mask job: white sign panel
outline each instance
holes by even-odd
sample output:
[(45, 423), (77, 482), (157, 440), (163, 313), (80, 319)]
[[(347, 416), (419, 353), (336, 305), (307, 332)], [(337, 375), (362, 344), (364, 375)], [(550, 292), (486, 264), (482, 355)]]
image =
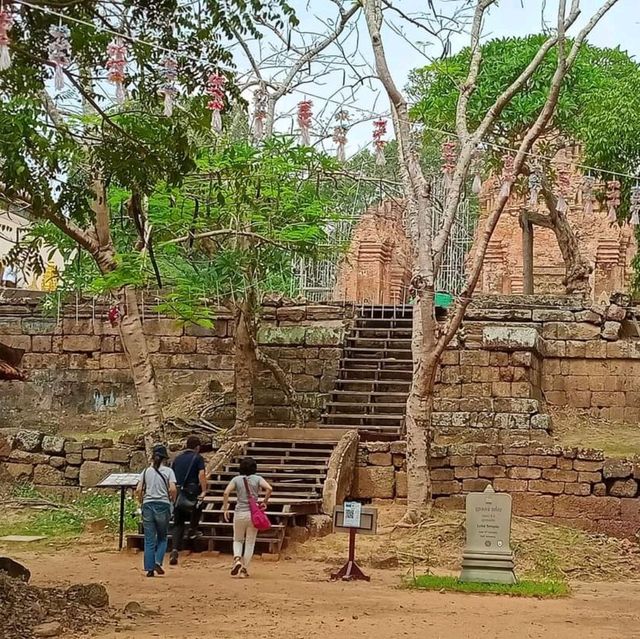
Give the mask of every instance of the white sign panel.
[(356, 528), (360, 528), (361, 524), (361, 520), (362, 506), (360, 502), (344, 502), (343, 527)]

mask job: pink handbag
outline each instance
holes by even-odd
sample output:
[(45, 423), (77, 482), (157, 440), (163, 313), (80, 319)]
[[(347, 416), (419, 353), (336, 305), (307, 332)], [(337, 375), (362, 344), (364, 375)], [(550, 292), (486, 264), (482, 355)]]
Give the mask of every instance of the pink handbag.
[(255, 528), (259, 531), (265, 531), (271, 529), (271, 524), (266, 514), (260, 507), (256, 499), (252, 494), (250, 488), (247, 478), (243, 477), (245, 488), (247, 492), (248, 499), (252, 523)]

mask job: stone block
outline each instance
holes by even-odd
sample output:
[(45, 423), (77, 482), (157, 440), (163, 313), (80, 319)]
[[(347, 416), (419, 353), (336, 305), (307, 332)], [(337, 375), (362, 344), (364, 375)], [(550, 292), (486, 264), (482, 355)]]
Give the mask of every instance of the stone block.
[(576, 482), (578, 479), (578, 473), (573, 470), (565, 470), (556, 468), (554, 469), (546, 469), (542, 471), (542, 478), (549, 481), (556, 482)]
[(625, 480), (615, 480), (609, 488), (609, 494), (612, 496), (630, 498), (636, 497), (638, 492), (638, 483), (633, 479), (629, 479)]
[(49, 465), (53, 467), (58, 469), (63, 468), (67, 465), (66, 459), (63, 457), (56, 456), (52, 456), (49, 460)]
[(587, 483), (566, 483), (564, 491), (565, 494), (587, 496), (591, 494), (591, 484)]
[(80, 468), (75, 466), (67, 466), (64, 472), (65, 479), (74, 481), (78, 479), (80, 472)]
[(31, 351), (31, 337), (24, 335), (8, 335), (2, 336), (2, 340), (3, 345), (20, 350), (27, 351)]
[(79, 475), (80, 485), (83, 487), (94, 487), (107, 476), (112, 473), (116, 473), (121, 471), (121, 467), (115, 464), (105, 463), (97, 461), (86, 461), (81, 466)]
[(506, 477), (506, 471), (504, 466), (498, 465), (484, 465), (479, 467), (478, 471), (479, 477), (484, 478), (493, 479), (495, 478)]
[(64, 474), (63, 472), (48, 465), (37, 465), (34, 469), (33, 480), (34, 484), (39, 485), (53, 486), (60, 485), (64, 485)]
[(487, 326), (483, 328), (482, 337), (482, 344), (487, 348), (493, 350), (539, 350), (539, 337), (538, 332), (535, 328), (521, 327), (495, 326)]
[(390, 443), (390, 452), (393, 454), (401, 454), (406, 455), (406, 441), (398, 441)]
[[(465, 510), (465, 497), (462, 495), (456, 494), (458, 495), (446, 496), (438, 497), (434, 499), (434, 506), (438, 508), (450, 510)], [(478, 481), (476, 480), (465, 480), (468, 481)]]
[(606, 484), (602, 483), (598, 483), (593, 486), (593, 494), (597, 496), (605, 496), (607, 493), (607, 489)]
[(145, 335), (170, 336), (178, 337), (184, 335), (184, 326), (179, 322), (173, 319), (167, 318), (149, 318), (144, 321), (143, 327)]
[(552, 468), (556, 467), (557, 463), (557, 459), (555, 456), (531, 455), (529, 458), (529, 466), (543, 469)]
[(392, 456), (392, 462), (395, 468), (400, 469), (404, 469), (406, 466), (406, 455), (394, 454)]
[(611, 304), (607, 309), (605, 313), (605, 317), (607, 320), (611, 320), (615, 322), (622, 322), (626, 317), (627, 312), (626, 309), (622, 307), (615, 304)]
[(599, 483), (602, 481), (602, 473), (598, 472), (578, 471), (578, 482)]
[(395, 477), (395, 494), (397, 498), (406, 498), (408, 493), (407, 473), (403, 471), (397, 471)]
[(64, 454), (65, 446), (65, 438), (60, 436), (50, 435), (45, 435), (42, 440), (42, 448), (43, 452), (48, 454), (55, 455), (60, 455)]
[(33, 467), (31, 464), (13, 463), (4, 463), (2, 467), (16, 483), (31, 481), (33, 471)]
[(390, 442), (366, 442), (362, 444), (363, 448), (370, 453), (381, 453), (390, 451)]
[(507, 477), (511, 479), (539, 479), (542, 473), (541, 469), (533, 467), (511, 467), (507, 469)]
[(368, 464), (375, 466), (388, 466), (392, 465), (392, 458), (390, 453), (369, 453), (368, 458)]
[(462, 488), (460, 482), (456, 481), (432, 481), (432, 491), (434, 496), (445, 495), (451, 495), (456, 494), (461, 492)]
[(573, 463), (573, 468), (578, 471), (597, 472), (602, 470), (604, 465), (604, 461), (588, 461), (579, 459), (575, 459)]
[(65, 443), (64, 452), (67, 454), (73, 454), (82, 453), (83, 447), (82, 442), (79, 442), (71, 440), (67, 440)]
[(52, 336), (32, 336), (32, 351), (38, 353), (46, 353), (51, 352), (52, 348)]
[(82, 452), (82, 459), (86, 461), (94, 461), (99, 460), (100, 456), (100, 450), (96, 448), (85, 448)]
[(145, 451), (138, 450), (133, 452), (130, 459), (129, 463), (129, 467), (131, 472), (135, 472), (142, 471), (146, 467), (147, 463), (147, 456)]
[(458, 466), (454, 468), (454, 475), (456, 479), (473, 479), (478, 477), (478, 468), (474, 466)]
[(598, 497), (594, 496), (584, 497), (569, 495), (561, 495), (555, 498), (554, 505), (554, 517), (573, 518), (583, 518), (591, 520), (604, 519), (619, 519), (621, 508), (621, 500), (613, 497)]
[(493, 482), (494, 489), (498, 492), (523, 492), (527, 490), (527, 480), (500, 478), (496, 478)]
[(608, 341), (615, 341), (619, 339), (620, 335), (621, 327), (621, 323), (612, 321), (605, 321), (601, 331), (602, 338)]
[(447, 481), (455, 479), (455, 473), (454, 469), (450, 468), (434, 468), (431, 472), (431, 479), (434, 481)]
[(304, 343), (309, 346), (338, 346), (342, 344), (344, 340), (344, 328), (340, 327), (331, 328), (323, 327), (307, 327), (305, 331)]
[(464, 479), (462, 482), (462, 490), (465, 492), (483, 492), (485, 489), (492, 482), (488, 479), (480, 478), (472, 478), (468, 479)]
[(62, 343), (62, 350), (65, 352), (92, 352), (99, 351), (101, 338), (99, 336), (87, 335), (64, 335)]
[(493, 455), (480, 455), (480, 454), (476, 456), (476, 464), (479, 466), (496, 465), (497, 457)]
[(451, 466), (473, 466), (475, 461), (475, 455), (451, 455), (449, 462)]
[(50, 457), (47, 455), (40, 453), (29, 452), (21, 450), (15, 449), (8, 454), (8, 460), (13, 463), (36, 464), (48, 464)]
[(100, 453), (100, 461), (103, 462), (109, 463), (128, 464), (129, 462), (131, 451), (127, 448), (103, 448)]
[(554, 495), (561, 495), (564, 490), (564, 483), (545, 480), (531, 480), (528, 484), (528, 488), (530, 492)]
[(43, 438), (43, 436), (41, 432), (30, 430), (19, 430), (15, 436), (14, 443), (15, 448), (23, 451), (32, 452), (40, 451)]
[(511, 466), (528, 466), (528, 457), (524, 455), (499, 455), (497, 459), (499, 464), (510, 467)]
[(541, 495), (526, 493), (516, 493), (512, 496), (513, 512), (517, 515), (527, 517), (551, 517), (553, 514), (553, 496), (549, 495)]
[(603, 465), (603, 477), (606, 479), (625, 479), (631, 477), (633, 473), (633, 466), (632, 462), (625, 460), (606, 460)]
[(620, 500), (621, 512), (621, 518), (624, 520), (640, 521), (640, 499), (632, 499), (624, 498)]
[(22, 332), (22, 326), (20, 318), (0, 318), (0, 335), (4, 336), (13, 335), (20, 335)]

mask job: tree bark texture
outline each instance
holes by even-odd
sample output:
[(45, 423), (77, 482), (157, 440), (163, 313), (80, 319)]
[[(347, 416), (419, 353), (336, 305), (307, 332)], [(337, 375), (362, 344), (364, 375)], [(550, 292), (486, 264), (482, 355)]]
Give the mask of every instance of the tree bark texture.
[(124, 351), (128, 359), (136, 392), (139, 410), (144, 429), (149, 435), (158, 434), (160, 441), (166, 442), (166, 435), (163, 425), (163, 413), (156, 382), (155, 372), (150, 357), (139, 311), (136, 290), (132, 287), (126, 286), (119, 293), (119, 306), (123, 310), (119, 325), (119, 332)]
[(278, 362), (269, 356), (260, 349), (256, 342), (254, 348), (257, 361), (265, 367), (271, 372), (285, 394), (291, 406), (295, 419), (297, 427), (301, 428), (305, 426), (305, 419), (298, 395), (287, 377), (285, 372), (278, 363)]
[(235, 428), (241, 433), (248, 433), (249, 429), (255, 426), (255, 406), (254, 389), (257, 373), (257, 363), (254, 345), (255, 341), (253, 316), (250, 301), (245, 299), (237, 308), (235, 328), (234, 379), (236, 402), (236, 409)]

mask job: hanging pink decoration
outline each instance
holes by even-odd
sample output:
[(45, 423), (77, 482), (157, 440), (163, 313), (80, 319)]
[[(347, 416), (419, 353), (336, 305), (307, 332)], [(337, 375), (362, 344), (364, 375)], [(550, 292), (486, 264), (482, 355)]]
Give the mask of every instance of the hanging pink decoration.
[(221, 113), (224, 108), (225, 100), (225, 86), (227, 81), (224, 76), (216, 72), (211, 74), (208, 79), (207, 88), (207, 94), (211, 97), (206, 107), (212, 112), (211, 121), (211, 127), (214, 132), (218, 133), (222, 133), (222, 122)]
[(106, 65), (107, 69), (107, 79), (116, 86), (116, 100), (118, 104), (122, 104), (125, 99), (124, 84), (127, 59), (127, 48), (122, 38), (116, 37), (108, 46), (107, 52), (108, 54), (108, 60)]
[(264, 125), (267, 118), (268, 99), (268, 95), (265, 87), (261, 85), (255, 92), (253, 97), (254, 105), (254, 121), (253, 128), (254, 138), (259, 141), (264, 137)]
[(311, 100), (304, 100), (298, 103), (297, 112), (297, 120), (300, 131), (300, 142), (301, 146), (311, 146), (310, 131), (313, 116), (312, 109), (313, 104)]
[(348, 131), (347, 124), (350, 118), (348, 111), (342, 110), (336, 114), (336, 119), (338, 120), (338, 124), (334, 129), (333, 140), (336, 145), (336, 156), (339, 161), (344, 162), (346, 159), (346, 153), (347, 133)]
[(583, 209), (585, 215), (590, 216), (593, 214), (593, 210), (595, 198), (594, 197), (595, 177), (588, 175), (583, 177), (582, 187)]
[(473, 194), (480, 195), (482, 191), (481, 159), (483, 150), (483, 147), (480, 143), (476, 148), (473, 155), (472, 165), (472, 169), (474, 176), (471, 189)]
[(452, 141), (445, 141), (441, 147), (442, 169), (445, 179), (445, 184), (448, 188), (451, 184), (453, 173), (454, 173), (457, 159), (456, 147), (456, 143)]
[(559, 213), (564, 213), (569, 209), (567, 199), (569, 195), (571, 187), (571, 178), (570, 173), (566, 167), (562, 167), (558, 169), (557, 176), (557, 183), (558, 191), (557, 202), (556, 206)]
[(9, 49), (10, 39), (8, 33), (13, 24), (13, 19), (8, 10), (2, 8), (0, 11), (0, 71), (8, 69), (11, 65), (11, 57)]
[(157, 92), (164, 97), (164, 107), (163, 114), (167, 117), (171, 117), (173, 113), (173, 106), (175, 98), (178, 93), (176, 85), (177, 77), (178, 61), (173, 57), (168, 55), (163, 58), (161, 72), (163, 83)]
[(482, 190), (482, 179), (479, 173), (475, 173), (472, 184), (472, 192), (476, 195), (480, 195), (480, 194)]
[(121, 318), (121, 314), (119, 308), (116, 306), (113, 307), (108, 310), (108, 319), (112, 327), (116, 327), (119, 323)]
[(613, 223), (617, 220), (617, 210), (620, 205), (620, 182), (617, 180), (612, 180), (607, 182), (606, 187), (606, 199), (609, 221)]
[(514, 173), (514, 157), (508, 154), (504, 159), (501, 177), (502, 181), (502, 185), (499, 193), (499, 197), (509, 197), (512, 185), (515, 178)]
[(71, 48), (69, 40), (70, 33), (68, 27), (60, 24), (58, 25), (51, 25), (49, 32), (51, 37), (51, 41), (49, 45), (49, 60), (54, 64), (54, 86), (56, 91), (61, 91), (64, 87), (65, 82), (64, 69), (70, 64)]
[(630, 214), (631, 212), (630, 224), (637, 227), (640, 223), (640, 185), (636, 184), (631, 190), (630, 205)]
[(381, 166), (386, 165), (386, 160), (384, 152), (387, 142), (387, 141), (383, 139), (387, 132), (387, 121), (383, 119), (378, 119), (373, 122), (374, 131), (373, 132), (373, 143), (375, 154), (376, 165)]

